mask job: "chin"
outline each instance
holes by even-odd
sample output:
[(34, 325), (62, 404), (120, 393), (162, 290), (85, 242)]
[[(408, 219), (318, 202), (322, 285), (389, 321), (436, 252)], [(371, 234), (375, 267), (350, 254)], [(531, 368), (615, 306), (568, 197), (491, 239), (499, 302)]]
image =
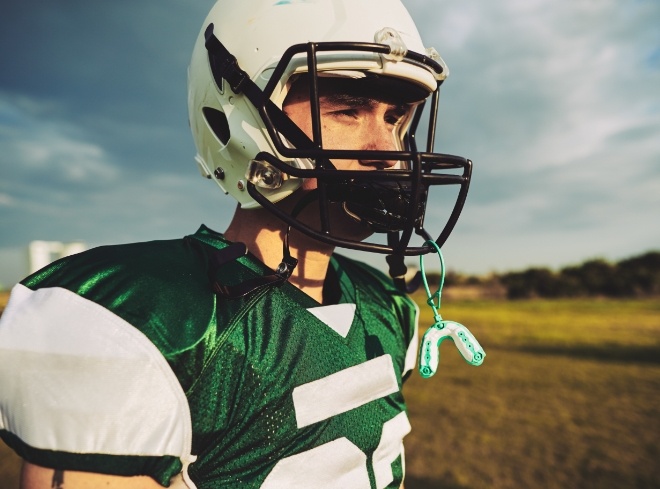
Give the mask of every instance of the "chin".
[(331, 218), (333, 235), (342, 238), (347, 238), (361, 241), (369, 237), (374, 234), (374, 231), (370, 225), (364, 221), (360, 221), (349, 215), (340, 207), (332, 209)]

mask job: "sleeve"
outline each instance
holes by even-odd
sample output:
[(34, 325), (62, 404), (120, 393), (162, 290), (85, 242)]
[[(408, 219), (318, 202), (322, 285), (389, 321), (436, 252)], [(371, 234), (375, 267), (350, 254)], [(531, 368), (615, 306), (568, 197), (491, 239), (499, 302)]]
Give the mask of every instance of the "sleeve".
[(32, 290), (18, 283), (14, 288), (9, 302), (0, 321), (0, 437), (25, 460), (46, 467), (120, 475), (149, 475), (162, 485), (169, 486), (171, 478), (180, 473), (187, 479), (186, 468), (194, 459), (191, 454), (192, 432), (190, 411), (186, 397), (174, 373), (158, 349), (144, 334), (107, 309), (68, 290), (56, 287)]

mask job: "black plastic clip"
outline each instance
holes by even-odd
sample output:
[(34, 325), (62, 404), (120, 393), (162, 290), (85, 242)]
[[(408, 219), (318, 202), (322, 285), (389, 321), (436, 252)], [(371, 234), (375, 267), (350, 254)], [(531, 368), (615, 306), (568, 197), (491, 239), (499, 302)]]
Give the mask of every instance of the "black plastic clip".
[(218, 39), (214, 34), (214, 27), (212, 23), (205, 29), (205, 46), (208, 52), (212, 73), (217, 84), (220, 85), (220, 81), (223, 79), (227, 80), (233, 92), (237, 94), (242, 92), (245, 81), (249, 79), (248, 74), (239, 67), (236, 57), (232, 55)]

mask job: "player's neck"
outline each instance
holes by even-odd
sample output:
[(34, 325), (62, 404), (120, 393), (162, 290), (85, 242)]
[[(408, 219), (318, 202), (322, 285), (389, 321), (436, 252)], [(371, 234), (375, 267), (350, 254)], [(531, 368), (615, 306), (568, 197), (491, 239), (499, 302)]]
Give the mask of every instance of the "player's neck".
[[(281, 221), (268, 212), (262, 209), (254, 210), (243, 210), (238, 208), (232, 221), (224, 234), (227, 239), (233, 242), (243, 242), (254, 256), (271, 269), (276, 269), (283, 259), (283, 241), (287, 226)], [(323, 301), (323, 287), (333, 248), (292, 229), (289, 241), (291, 255), (298, 260), (298, 265), (289, 279), (290, 283), (320, 303)]]

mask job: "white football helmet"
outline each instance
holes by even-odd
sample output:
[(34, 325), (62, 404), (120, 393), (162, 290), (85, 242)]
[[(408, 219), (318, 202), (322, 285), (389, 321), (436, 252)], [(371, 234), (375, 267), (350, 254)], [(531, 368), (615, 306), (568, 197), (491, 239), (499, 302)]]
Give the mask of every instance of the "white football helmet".
[[(311, 236), (336, 246), (401, 256), (423, 254), (433, 250), (427, 246), (408, 246), (413, 233), (442, 245), (453, 229), (466, 197), (471, 173), (471, 162), (461, 157), (432, 153), (439, 88), (449, 72), (434, 48), (425, 48), (414, 23), (400, 0), (218, 0), (205, 20), (195, 45), (189, 69), (189, 119), (198, 153), (196, 158), (202, 175), (213, 180), (245, 208), (265, 207), (290, 225)], [(430, 100), (428, 137), (424, 149), (418, 152), (415, 133), (423, 112), (423, 102), (399, 134), (399, 151), (368, 151), (370, 157), (398, 161), (396, 169), (365, 171), (336, 170), (331, 160), (364, 158), (367, 151), (324, 149), (319, 135), (309, 139), (280, 109), (292, 84), (302, 73), (309, 77), (313, 124), (318, 130), (318, 80), (322, 77), (338, 77), (362, 83), (381, 83), (404, 100), (417, 101)], [(454, 209), (437, 238), (432, 238), (423, 226), (428, 190), (432, 185), (459, 185)], [(316, 178), (319, 186), (304, 202), (318, 202), (322, 229), (311, 229), (273, 204), (298, 190), (304, 178)], [(327, 214), (327, 202), (339, 203), (351, 218), (369, 223), (374, 232), (387, 233), (387, 244), (353, 240), (334, 235)]]

